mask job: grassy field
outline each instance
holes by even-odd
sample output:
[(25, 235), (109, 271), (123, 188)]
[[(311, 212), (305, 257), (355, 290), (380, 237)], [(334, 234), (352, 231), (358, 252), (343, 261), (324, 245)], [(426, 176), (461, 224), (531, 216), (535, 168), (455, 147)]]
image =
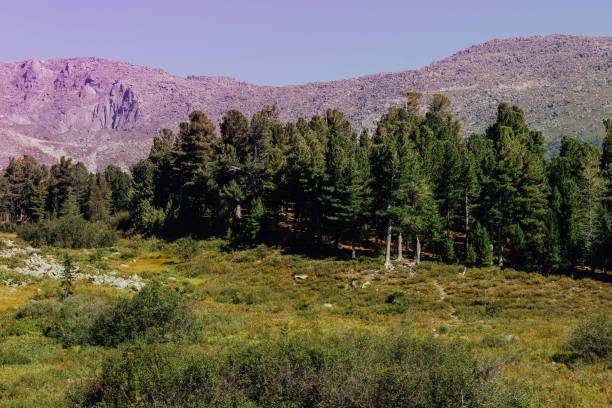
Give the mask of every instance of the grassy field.
[[(318, 259), (263, 246), (246, 250), (226, 251), (222, 240), (175, 243), (133, 239), (121, 241), (115, 248), (106, 251), (86, 250), (69, 250), (82, 270), (94, 273), (116, 272), (122, 276), (140, 275), (146, 282), (157, 281), (176, 288), (192, 300), (203, 328), (196, 345), (204, 350), (222, 351), (234, 344), (279, 338), (289, 335), (320, 336), (344, 334), (382, 336), (406, 332), (418, 337), (431, 337), (444, 341), (462, 340), (478, 356), (495, 358), (504, 364), (503, 379), (524, 388), (536, 407), (612, 407), (612, 370), (609, 361), (574, 361), (565, 345), (571, 331), (583, 317), (599, 313), (612, 314), (612, 285), (607, 280), (579, 279), (563, 276), (548, 276), (492, 267), (471, 269), (462, 277), (463, 266), (424, 262), (411, 273), (409, 266), (399, 264), (393, 272), (383, 271), (381, 259), (364, 255), (354, 262), (344, 255)], [(29, 407), (64, 406), (67, 390), (99, 372), (101, 361), (113, 350), (95, 346), (76, 346), (65, 348), (55, 339), (46, 337), (36, 321), (15, 318), (18, 309), (36, 299), (59, 299), (61, 288), (58, 280), (20, 275), (6, 269), (20, 266), (29, 255), (24, 254), (0, 261), (0, 301), (0, 407)], [(74, 285), (75, 295), (114, 297), (132, 296), (131, 291), (77, 281)], [(17, 246), (26, 247), (14, 235), (1, 234), (0, 241), (13, 240)], [(40, 253), (60, 256), (63, 250), (43, 248)], [(27, 284), (17, 287), (4, 285), (7, 279)]]

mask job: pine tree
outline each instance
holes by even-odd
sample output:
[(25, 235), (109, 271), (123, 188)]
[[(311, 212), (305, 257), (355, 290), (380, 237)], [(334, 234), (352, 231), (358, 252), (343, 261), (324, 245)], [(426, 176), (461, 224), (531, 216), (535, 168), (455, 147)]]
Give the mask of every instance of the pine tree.
[(403, 109), (390, 108), (380, 121), (373, 139), (371, 161), (376, 210), (379, 217), (387, 221), (385, 267), (391, 270), (390, 251), (393, 228), (399, 228), (400, 233), (406, 231), (416, 238), (416, 260), (420, 261), (420, 237), (432, 230), (432, 219), (437, 213), (427, 178), (422, 169), (422, 161), (410, 138), (411, 127), (414, 123)]
[(472, 221), (473, 217), (472, 213), (472, 209), (478, 199), (481, 189), (477, 174), (477, 167), (475, 159), (471, 150), (464, 144), (462, 151), (462, 156), (459, 181), (458, 184), (461, 189), (463, 206), (463, 223), (465, 236), (464, 247), (466, 260), (471, 256), (469, 252), (470, 248), (472, 231), (471, 230)]
[(210, 213), (211, 209), (216, 207), (218, 195), (213, 175), (214, 157), (214, 146), (218, 141), (215, 127), (205, 114), (200, 111), (194, 111), (189, 116), (190, 122), (184, 122), (180, 124), (180, 131), (177, 139), (176, 146), (173, 156), (173, 177), (176, 177), (171, 194), (173, 201), (178, 207), (178, 228), (183, 231), (200, 232), (208, 227), (204, 222), (204, 217)]
[(491, 244), (488, 232), (481, 224), (477, 222), (474, 229), (474, 234), (473, 247), (475, 255), (475, 263), (480, 266), (490, 266), (492, 263), (492, 257)]
[(224, 115), (220, 128), (222, 142), (216, 154), (218, 163), (215, 177), (218, 185), (221, 202), (220, 215), (226, 217), (229, 229), (236, 236), (240, 236), (242, 225), (242, 213), (249, 197), (249, 180), (248, 165), (252, 159), (249, 138), (250, 129), (248, 120), (241, 112), (233, 110)]
[(96, 174), (90, 176), (88, 196), (87, 216), (89, 221), (96, 222), (108, 222), (110, 217), (111, 209), (112, 192), (107, 183), (103, 174)]
[(444, 116), (450, 116), (450, 108), (451, 102), (449, 98), (442, 94), (437, 93), (432, 95), (432, 99), (429, 106), (430, 111), (437, 112)]
[(38, 165), (35, 159), (29, 156), (25, 156), (21, 159), (17, 159), (11, 158), (7, 167), (4, 172), (5, 186), (6, 190), (4, 199), (8, 215), (9, 220), (22, 222), (30, 220), (37, 221), (44, 217), (47, 190), (48, 176), (46, 168)]
[(250, 204), (250, 211), (245, 223), (245, 234), (248, 241), (256, 241), (262, 229), (265, 219), (265, 208), (262, 201), (261, 197), (253, 198)]
[(70, 189), (66, 198), (62, 203), (61, 207), (59, 211), (59, 217), (78, 217), (80, 214), (80, 209), (75, 195), (72, 189)]
[(322, 238), (321, 224), (322, 220), (322, 212), (320, 198), (323, 194), (323, 189), (325, 173), (325, 157), (327, 146), (327, 126), (320, 116), (315, 115), (310, 122), (300, 118), (296, 125), (298, 132), (293, 132), (289, 142), (290, 146), (288, 152), (288, 179), (293, 181), (295, 187), (290, 189), (290, 196), (294, 206), (294, 213), (300, 227), (305, 230), (311, 242), (321, 242)]
[(543, 240), (545, 231), (546, 199), (546, 179), (543, 140), (541, 132), (532, 131), (527, 127), (523, 111), (517, 107), (503, 103), (498, 106), (498, 121), (487, 130), (487, 137), (493, 142), (496, 156), (496, 163), (488, 198), (494, 201), (490, 203), (488, 216), (496, 231), (498, 265), (503, 266), (503, 244), (508, 243), (511, 260), (518, 265), (527, 260), (537, 262), (542, 256), (539, 251), (543, 248)]
[(105, 169), (104, 174), (105, 180), (111, 191), (111, 214), (115, 214), (120, 211), (128, 211), (130, 203), (131, 187), (132, 181), (129, 175), (121, 170), (118, 166), (110, 165)]
[(565, 136), (561, 142), (560, 156), (552, 159), (548, 166), (549, 187), (552, 193), (550, 201), (558, 230), (561, 260), (560, 267), (566, 269), (573, 265), (577, 265), (584, 261), (585, 255), (582, 234), (581, 218), (578, 214), (580, 205), (583, 205), (579, 192), (581, 183), (583, 186), (582, 175), (586, 165), (598, 167), (600, 160), (600, 152), (593, 146)]
[(604, 202), (608, 211), (612, 213), (612, 119), (608, 118), (603, 121), (606, 133), (602, 143), (602, 150), (601, 165), (602, 175), (604, 178), (605, 185), (606, 190), (604, 198)]
[(82, 162), (78, 162), (71, 167), (71, 190), (74, 195), (78, 208), (78, 215), (86, 215), (88, 210), (89, 186), (89, 180), (90, 174), (85, 166)]
[(352, 132), (350, 124), (344, 117), (342, 113), (335, 110), (328, 110), (326, 114), (327, 126), (329, 134), (325, 158), (326, 162), (323, 191), (321, 202), (326, 232), (332, 235), (337, 244), (343, 235), (349, 235), (354, 249), (354, 242), (359, 231), (363, 204), (360, 191), (363, 184), (362, 173), (359, 168), (359, 147), (356, 135)]
[(73, 275), (74, 267), (73, 263), (74, 263), (72, 256), (69, 254), (64, 254), (63, 261), (62, 280), (61, 284), (63, 287), (62, 300), (65, 300), (68, 296), (72, 294), (72, 282), (74, 278)]
[[(447, 141), (441, 143), (442, 153), (440, 156), (442, 160), (439, 170), (434, 172), (439, 176), (435, 178), (435, 195), (438, 201), (439, 212), (444, 220), (444, 226), (448, 233), (453, 228), (458, 226), (457, 221), (464, 209), (464, 203), (466, 191), (470, 189), (463, 182), (465, 177), (469, 177), (469, 174), (465, 174), (466, 170), (463, 168), (465, 164), (460, 150), (461, 146)], [(471, 180), (465, 179), (466, 183)]]
[(597, 162), (587, 162), (583, 168), (578, 186), (578, 190), (579, 204), (575, 215), (577, 224), (579, 225), (579, 236), (585, 252), (585, 260), (594, 272), (595, 264), (594, 254), (596, 243), (600, 235), (601, 209), (603, 194), (605, 190), (604, 181), (600, 173), (600, 168)]
[(47, 200), (47, 210), (52, 216), (56, 216), (60, 214), (60, 210), (64, 203), (68, 198), (70, 193), (73, 189), (72, 176), (72, 162), (70, 158), (67, 159), (62, 156), (59, 162), (53, 165), (50, 170), (49, 185)]
[(556, 271), (564, 267), (564, 260), (562, 250), (560, 229), (559, 228), (561, 213), (562, 200), (561, 195), (557, 187), (554, 188), (549, 200), (550, 207), (547, 213), (545, 221), (546, 225), (546, 231), (545, 235), (542, 266), (548, 271)]
[(406, 92), (401, 95), (405, 98), (405, 104), (404, 109), (409, 115), (416, 116), (418, 115), (420, 109), (420, 105), (419, 100), (422, 98), (423, 94), (419, 92), (411, 91), (410, 92)]

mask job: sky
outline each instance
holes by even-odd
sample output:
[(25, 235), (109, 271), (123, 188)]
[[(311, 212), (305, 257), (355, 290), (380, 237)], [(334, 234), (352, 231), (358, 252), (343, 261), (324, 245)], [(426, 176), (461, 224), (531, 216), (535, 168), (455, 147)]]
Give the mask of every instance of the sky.
[(380, 0), (376, 1), (316, 0), (253, 0), (249, 1), (143, 0), (0, 0), (0, 61), (19, 61), (31, 58), (45, 59), (91, 56), (123, 61), (165, 70), (178, 76), (197, 75), (222, 75), (262, 85), (283, 85), (348, 78), (380, 72), (392, 72), (419, 68), (472, 45), (496, 38), (553, 34), (612, 36), (612, 0), (536, 0), (486, 1), (464, 0)]

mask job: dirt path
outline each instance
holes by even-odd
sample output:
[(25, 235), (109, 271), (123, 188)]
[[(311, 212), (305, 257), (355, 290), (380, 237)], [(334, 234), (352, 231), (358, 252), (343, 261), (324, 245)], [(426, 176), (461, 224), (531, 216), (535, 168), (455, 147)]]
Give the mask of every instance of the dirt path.
[[(438, 289), (439, 293), (439, 299), (441, 302), (445, 300), (447, 296), (447, 294), (443, 286), (436, 280), (433, 281), (434, 286)], [(456, 311), (455, 307), (450, 303), (449, 302), (450, 307), (450, 311), (449, 315), (451, 319), (456, 320), (458, 320), (457, 316), (455, 315)]]

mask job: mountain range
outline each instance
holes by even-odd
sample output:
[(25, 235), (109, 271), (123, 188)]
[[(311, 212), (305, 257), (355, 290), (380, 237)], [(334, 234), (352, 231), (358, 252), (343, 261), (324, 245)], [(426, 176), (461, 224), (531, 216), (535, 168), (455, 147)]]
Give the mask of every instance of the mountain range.
[(425, 103), (433, 93), (443, 93), (451, 99), (453, 115), (462, 122), (462, 134), (481, 133), (494, 120), (498, 103), (504, 101), (521, 106), (531, 127), (543, 131), (547, 146), (553, 153), (558, 149), (561, 137), (567, 135), (599, 145), (603, 134), (602, 118), (612, 116), (612, 37), (595, 37), (550, 35), (494, 40), (470, 47), (419, 69), (392, 73), (382, 73), (355, 78), (290, 86), (260, 86), (226, 77), (196, 76), (178, 77), (164, 71), (100, 58), (42, 59), (0, 63), (0, 167), (5, 166), (11, 156), (31, 155), (44, 163), (55, 163), (62, 155), (84, 162), (90, 170), (101, 170), (111, 163), (126, 168), (147, 154), (153, 138), (164, 127), (176, 130), (192, 110), (201, 109), (216, 124), (229, 109), (237, 109), (249, 116), (266, 104), (278, 104), (282, 121), (290, 121), (322, 113), (328, 108), (336, 108), (344, 112), (356, 131), (366, 128), (372, 131), (381, 115), (391, 106), (402, 106), (402, 92), (422, 91)]

